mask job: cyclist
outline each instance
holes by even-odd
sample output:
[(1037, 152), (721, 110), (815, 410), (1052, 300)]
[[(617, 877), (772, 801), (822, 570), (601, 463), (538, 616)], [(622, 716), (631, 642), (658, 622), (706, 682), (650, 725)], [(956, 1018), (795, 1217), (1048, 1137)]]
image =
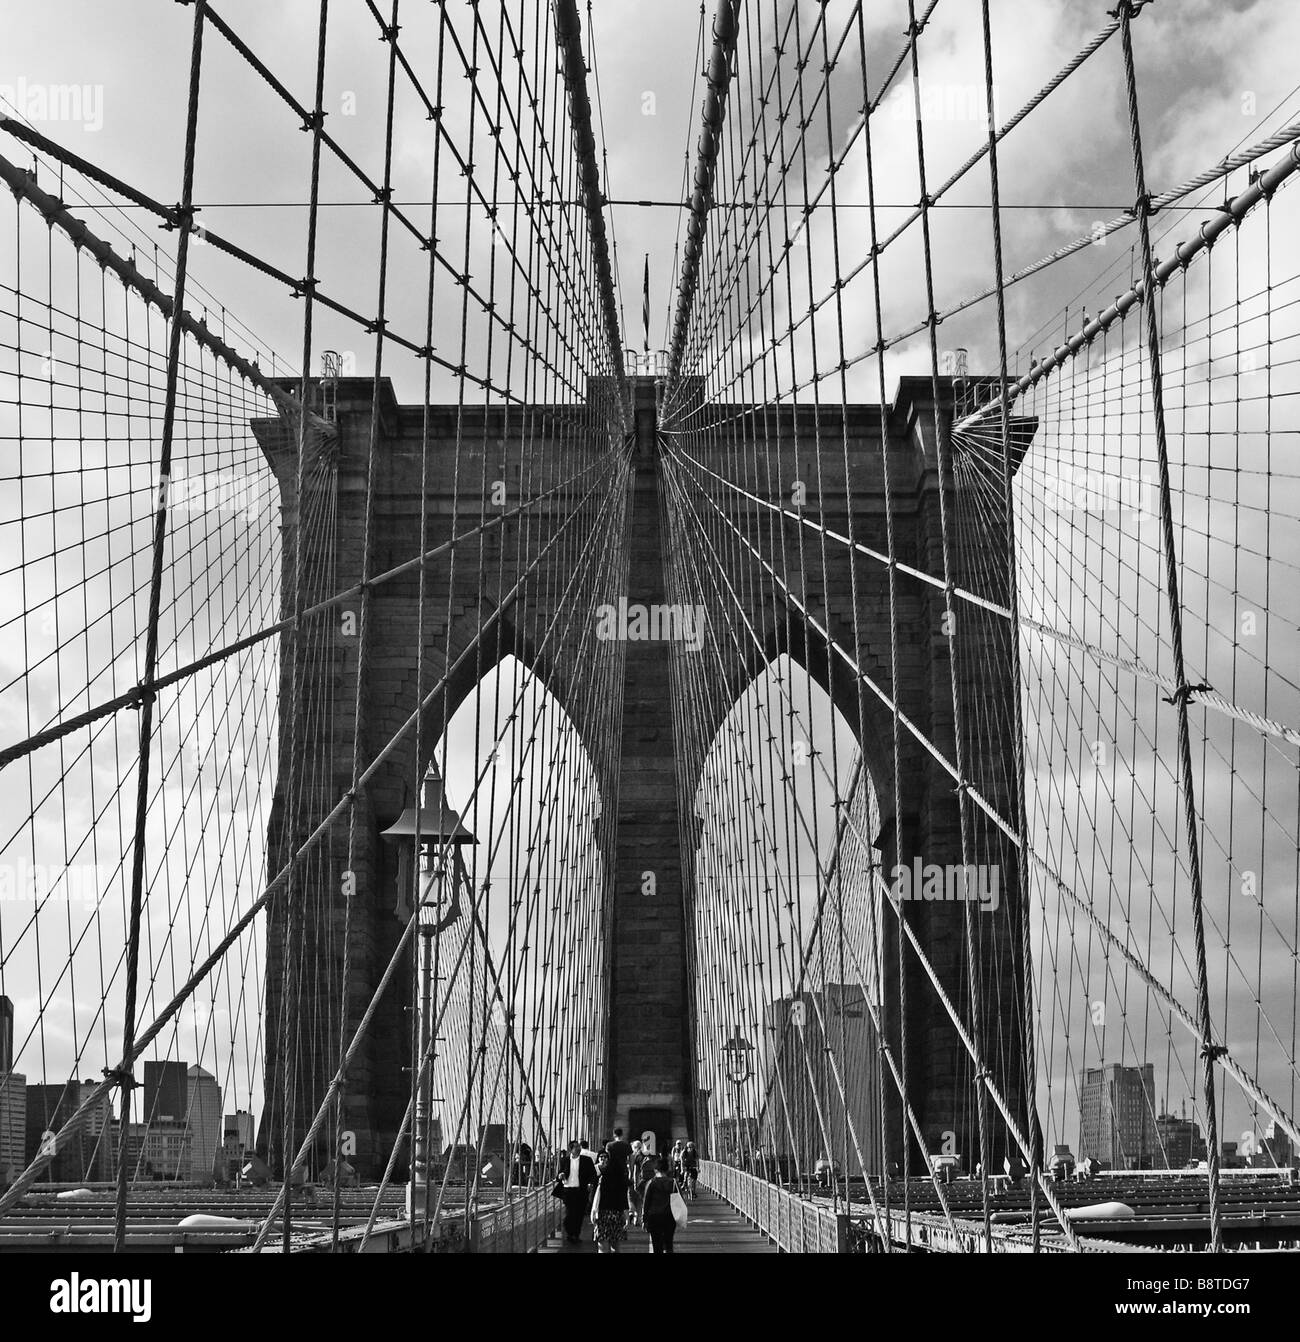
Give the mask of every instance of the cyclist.
[(688, 1141), (681, 1155), (680, 1166), (683, 1190), (694, 1200), (696, 1194), (696, 1183), (699, 1172), (700, 1157), (694, 1141)]

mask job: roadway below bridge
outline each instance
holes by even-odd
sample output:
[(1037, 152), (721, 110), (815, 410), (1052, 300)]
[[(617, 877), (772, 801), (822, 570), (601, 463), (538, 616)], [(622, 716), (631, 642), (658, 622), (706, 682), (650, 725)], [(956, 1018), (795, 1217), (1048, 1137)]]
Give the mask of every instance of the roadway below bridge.
[[(1103, 1175), (1091, 1180), (1053, 1184), (1053, 1189), (1084, 1249), (1205, 1250), (1209, 1240), (1208, 1184), (1205, 1175), (1173, 1172), (1163, 1175), (1153, 1173)], [(1300, 1248), (1300, 1186), (1283, 1173), (1223, 1178), (1220, 1194), (1225, 1247), (1238, 1250), (1275, 1250)], [(1027, 1179), (1014, 1188), (1003, 1175), (991, 1180), (990, 1204), (994, 1233), (1010, 1246), (1032, 1240), (1031, 1192)], [(912, 1248), (939, 1252), (950, 1236), (941, 1203), (930, 1179), (911, 1179), (906, 1198), (916, 1224), (911, 1231)], [(976, 1180), (963, 1177), (944, 1187), (949, 1210), (963, 1237), (970, 1232), (983, 1239), (981, 1184)], [(858, 1236), (868, 1232), (872, 1209), (862, 1180), (850, 1180), (848, 1213)], [(901, 1182), (891, 1184), (889, 1204), (897, 1244), (908, 1242)], [(1057, 1221), (1040, 1194), (1038, 1200), (1040, 1236), (1054, 1245), (1064, 1242)], [(821, 1190), (804, 1189), (806, 1199), (827, 1211), (845, 1211), (844, 1200)], [(1116, 1202), (1132, 1210), (1132, 1216), (1079, 1216), (1082, 1209)], [(873, 1179), (872, 1190), (878, 1206), (884, 1207), (884, 1187)]]

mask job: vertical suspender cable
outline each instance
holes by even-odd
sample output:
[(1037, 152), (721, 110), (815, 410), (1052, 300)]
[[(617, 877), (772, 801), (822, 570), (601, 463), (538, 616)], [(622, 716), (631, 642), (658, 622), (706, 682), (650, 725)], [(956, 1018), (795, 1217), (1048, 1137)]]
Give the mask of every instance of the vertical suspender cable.
[[(362, 768), (362, 748), (367, 660), (373, 618), (371, 589), (375, 486), (386, 319), (392, 162), (399, 0), (393, 0), (390, 22), (383, 31), (389, 50), (386, 102), (384, 174), (380, 194), (381, 220), (375, 326), (375, 349), (364, 503), (360, 585), (360, 613), (353, 713), (353, 744), (345, 872), (353, 873), (356, 862), (358, 784)], [(332, 1194), (335, 1224), (337, 1228), (346, 1083), (346, 1046), (353, 949), (353, 909), (355, 895), (350, 884), (344, 910), (338, 1069), (341, 1078), (335, 1104)], [(418, 806), (415, 845), (419, 846)]]
[[(301, 769), (299, 731), (301, 710), (302, 626), (304, 607), (304, 532), (308, 420), (305, 410), (299, 417), (295, 462), (295, 508), (292, 633), (290, 648), (289, 705), (289, 743), (286, 820), (290, 853), (283, 907), (287, 926), (297, 902), (296, 888), (299, 815), (297, 805)], [(307, 123), (312, 135), (310, 190), (307, 225), (306, 272), (301, 287), (304, 302), (300, 402), (304, 409), (308, 404), (316, 278), (315, 261), (319, 205), (320, 164), (324, 114), (323, 107), (324, 73), (329, 0), (320, 0), (314, 109)], [(292, 1128), (289, 1116), (287, 1068), (293, 1066), (294, 1052), (288, 1048), (287, 1018), (279, 1049), (279, 1079), (282, 1089), (282, 1161), (287, 1161), (292, 1145)], [(285, 1190), (284, 1246), (287, 1252), (291, 1221), (291, 1171), (284, 1167)], [(294, 1006), (286, 967), (280, 1009), (283, 1018)], [(286, 937), (285, 966), (291, 964), (293, 939)]]
[[(157, 660), (162, 580), (168, 521), (167, 500), (176, 414), (177, 388), (182, 326), (179, 316), (184, 306), (189, 240), (193, 214), (192, 198), (202, 49), (206, 0), (196, 0), (193, 30), (181, 201), (176, 212), (179, 233), (168, 351), (158, 490), (154, 523), (150, 593), (143, 674), (141, 682), (138, 779), (132, 865), (123, 1043), (123, 1059), (130, 1059), (134, 1047), (145, 852), (145, 835), (149, 798), (149, 766), (156, 691), (153, 686)], [(126, 1068), (116, 1079), (122, 1091), (114, 1229), (114, 1252), (126, 1250), (127, 1159), (130, 1145), (131, 1089), (134, 1083)]]
[[(1008, 624), (1008, 645), (1012, 699), (1013, 788), (1017, 834), (1017, 906), (1014, 914), (1018, 923), (1022, 1066), (1027, 1133), (1031, 1146), (1030, 1196), (1033, 1245), (1038, 1250), (1040, 1230), (1037, 1211), (1042, 1162), (1042, 1136), (1035, 1094), (1037, 1073), (1033, 1025), (1033, 988), (1028, 903), (1029, 895), (1028, 830), (1024, 791), (1025, 785), (1024, 731), (1021, 694), (1022, 677), (1011, 454), (1009, 406), (1002, 395), (1000, 420), (1003, 520), (1006, 542), (1007, 603), (1011, 612)], [(1005, 297), (990, 17), (988, 0), (981, 0), (987, 109), (993, 257), (995, 277), (1000, 392), (1004, 392), (1008, 382)]]
[[(944, 582), (944, 607), (953, 715), (953, 729), (962, 866), (967, 874), (972, 870), (968, 789), (970, 785), (966, 764), (966, 720), (957, 676), (959, 656), (952, 602), (954, 588), (949, 493), (955, 487), (949, 453), (945, 448), (950, 432), (942, 420), (939, 401), (937, 331), (929, 213), (933, 201), (928, 195), (918, 52), (920, 29), (916, 21), (914, 0), (908, 0), (911, 60), (924, 263), (928, 337), (931, 368), (931, 385)], [(982, 968), (977, 957), (974, 918), (969, 897), (963, 903), (972, 1059), (975, 1067), (975, 1092), (979, 1164), (985, 1248), (992, 1253), (989, 1186), (988, 1073), (985, 1054), (983, 984)]]
[(1211, 1251), (1223, 1251), (1219, 1180), (1219, 1152), (1214, 1073), (1215, 1061), (1227, 1051), (1213, 1042), (1209, 996), (1198, 822), (1187, 708), (1192, 691), (1185, 672), (1177, 555), (1175, 545), (1160, 353), (1160, 335), (1155, 305), (1157, 289), (1149, 228), (1150, 198), (1146, 188), (1130, 22), (1142, 5), (1131, 0), (1120, 0), (1119, 11), (1136, 193), (1135, 210), (1138, 219), (1143, 278), (1143, 305), (1158, 465), (1162, 539), (1165, 556), (1166, 595), (1170, 619), (1170, 641), (1174, 664), (1179, 757), (1188, 857), (1196, 963), (1197, 1022), (1202, 1041), (1203, 1093), (1206, 1110), (1206, 1143)]

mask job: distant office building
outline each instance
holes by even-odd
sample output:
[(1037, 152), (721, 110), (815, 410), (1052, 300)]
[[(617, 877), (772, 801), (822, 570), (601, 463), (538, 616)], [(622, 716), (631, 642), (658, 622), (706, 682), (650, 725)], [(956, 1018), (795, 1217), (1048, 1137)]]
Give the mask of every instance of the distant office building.
[(8, 1186), (26, 1167), (26, 1077), (20, 1073), (10, 1071), (0, 1074), (0, 1187)]
[[(69, 1093), (65, 1084), (34, 1083), (27, 1086), (24, 1161), (30, 1163), (75, 1109), (78, 1092)], [(46, 1165), (41, 1175), (42, 1181), (57, 1182), (73, 1181), (79, 1178), (80, 1172), (74, 1162), (72, 1147), (70, 1143)]]
[[(109, 1102), (106, 1097), (98, 1110), (93, 1112), (67, 1140), (42, 1172), (42, 1181), (71, 1183), (108, 1180), (114, 1167), (111, 1136), (103, 1131), (110, 1118)], [(82, 1103), (83, 1096), (94, 1083), (82, 1082), (74, 1078), (65, 1083), (33, 1084), (26, 1087), (25, 1163), (30, 1163), (58, 1130), (65, 1126)]]
[[(114, 1177), (117, 1160), (117, 1138), (118, 1126), (113, 1116), (111, 1093), (103, 1096), (91, 1110), (84, 1122), (80, 1140), (85, 1153), (86, 1176), (89, 1180), (108, 1181)], [(91, 1081), (81, 1081), (79, 1087), (78, 1104), (86, 1103), (99, 1083)]]
[(0, 1187), (4, 1187), (21, 1173), (26, 1165), (26, 1076), (13, 1071), (13, 1039), (14, 1011), (12, 1001), (6, 996), (0, 994)]
[[(880, 1174), (880, 1140), (877, 1038), (861, 986), (829, 984), (823, 990), (806, 992), (770, 1003), (765, 1011), (764, 1070), (767, 1098), (764, 1141), (779, 1156), (796, 1160), (801, 1171), (811, 1174), (818, 1158), (828, 1158), (843, 1166), (847, 1150), (850, 1174), (859, 1174), (858, 1148), (870, 1174)], [(851, 1132), (846, 1129), (846, 1111), (851, 1124)]]
[(502, 1158), (510, 1145), (506, 1123), (490, 1123), (481, 1125), (476, 1145), (484, 1158), (496, 1157)]
[(187, 1069), (187, 1103), (185, 1111), (186, 1123), (192, 1134), (188, 1178), (194, 1183), (210, 1183), (215, 1176), (219, 1152), (222, 1144), (222, 1093), (220, 1085), (212, 1075), (200, 1066), (195, 1065)]
[(219, 1177), (224, 1182), (234, 1182), (237, 1174), (247, 1162), (255, 1147), (255, 1130), (253, 1116), (247, 1111), (239, 1110), (234, 1114), (225, 1114), (223, 1121), (222, 1145), (220, 1158)]
[(253, 1116), (249, 1111), (237, 1110), (234, 1115), (226, 1115), (224, 1121), (225, 1130), (227, 1134), (233, 1134), (245, 1149), (251, 1150), (255, 1143), (255, 1126)]
[(1104, 1167), (1121, 1170), (1163, 1167), (1164, 1162), (1157, 1139), (1155, 1117), (1153, 1065), (1147, 1063), (1137, 1068), (1114, 1064), (1083, 1070), (1080, 1083), (1081, 1143), (1083, 1155), (1095, 1157)]
[(148, 1124), (159, 1122), (183, 1123), (187, 1112), (189, 1100), (189, 1065), (182, 1061), (146, 1061), (144, 1065), (143, 1090), (143, 1111), (140, 1115), (141, 1120)]
[(1198, 1124), (1193, 1120), (1167, 1114), (1163, 1114), (1156, 1118), (1155, 1127), (1161, 1154), (1156, 1163), (1158, 1168), (1181, 1169), (1192, 1163), (1206, 1159), (1206, 1145)]
[(6, 996), (0, 994), (0, 1078), (10, 1072), (14, 1064), (13, 1042), (14, 1026), (14, 1010), (12, 1001)]
[(763, 1145), (760, 1126), (757, 1118), (749, 1114), (738, 1118), (734, 1115), (724, 1115), (715, 1120), (713, 1130), (713, 1140), (720, 1159), (730, 1164), (739, 1165), (750, 1160)]
[(193, 1133), (183, 1121), (167, 1121), (148, 1124), (132, 1124), (128, 1137), (127, 1150), (128, 1173), (133, 1181), (189, 1181), (192, 1164), (192, 1147)]
[(1294, 1166), (1296, 1161), (1295, 1145), (1291, 1137), (1281, 1125), (1274, 1120), (1269, 1123), (1265, 1129), (1262, 1143), (1264, 1162), (1267, 1166), (1284, 1169)]

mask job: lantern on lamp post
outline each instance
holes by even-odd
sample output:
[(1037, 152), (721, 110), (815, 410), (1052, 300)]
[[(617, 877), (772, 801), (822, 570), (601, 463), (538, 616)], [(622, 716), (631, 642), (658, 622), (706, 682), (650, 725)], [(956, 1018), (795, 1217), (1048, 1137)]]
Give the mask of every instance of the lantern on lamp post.
[(729, 1080), (738, 1087), (744, 1085), (753, 1075), (751, 1056), (753, 1052), (753, 1046), (742, 1036), (738, 1028), (731, 1038), (725, 1042), (722, 1049), (724, 1071)]
[[(414, 1076), (419, 1077), (420, 1061), (428, 1051), (436, 1020), (433, 987), (434, 940), (440, 932), (461, 916), (461, 888), (468, 892), (469, 880), (460, 851), (463, 846), (477, 841), (447, 801), (442, 779), (431, 760), (423, 779), (418, 807), (408, 807), (380, 837), (398, 846), (397, 902), (394, 912), (400, 921), (408, 922), (413, 912), (418, 914), (418, 970), (417, 1047), (412, 1062)], [(408, 1185), (408, 1213), (413, 1219), (418, 1187), (427, 1189), (431, 1159), (432, 1068), (428, 1068), (415, 1096), (411, 1176)], [(411, 891), (417, 887), (418, 909), (411, 908)]]
[(586, 1144), (593, 1149), (598, 1149), (600, 1145), (600, 1125), (602, 1102), (602, 1092), (600, 1088), (593, 1086), (585, 1090), (583, 1099), (587, 1130), (584, 1139)]

